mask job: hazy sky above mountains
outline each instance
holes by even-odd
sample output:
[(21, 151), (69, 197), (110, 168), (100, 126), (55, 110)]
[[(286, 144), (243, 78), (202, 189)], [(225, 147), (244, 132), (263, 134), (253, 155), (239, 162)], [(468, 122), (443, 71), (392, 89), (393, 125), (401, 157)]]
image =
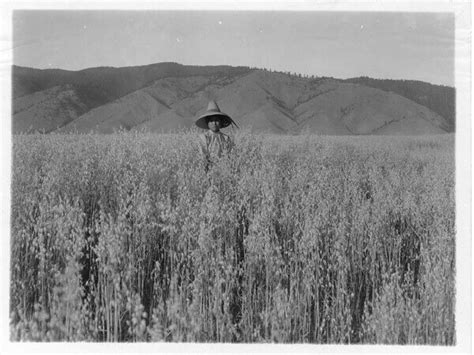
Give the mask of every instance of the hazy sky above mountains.
[(185, 64), (204, 65), (240, 65), (286, 71), (319, 76), (330, 76), (341, 78), (364, 76), (383, 78), (420, 80), (438, 84), (454, 86), (454, 15), (445, 13), (308, 12), (178, 11), (50, 11), (46, 10), (34, 11), (16, 10), (13, 19), (13, 64), (37, 68), (58, 68), (72, 70), (101, 66), (133, 66), (169, 61)]

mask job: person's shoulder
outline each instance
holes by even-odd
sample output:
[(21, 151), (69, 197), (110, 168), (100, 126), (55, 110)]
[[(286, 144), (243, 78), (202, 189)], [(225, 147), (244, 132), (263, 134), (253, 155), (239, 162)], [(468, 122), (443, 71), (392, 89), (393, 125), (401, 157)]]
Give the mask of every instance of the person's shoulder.
[(231, 141), (232, 139), (233, 138), (229, 135), (225, 133), (221, 132), (220, 132), (225, 140), (227, 141)]
[(201, 142), (206, 143), (208, 138), (208, 134), (207, 134), (208, 132), (206, 131), (205, 133), (201, 133), (199, 134), (199, 138)]

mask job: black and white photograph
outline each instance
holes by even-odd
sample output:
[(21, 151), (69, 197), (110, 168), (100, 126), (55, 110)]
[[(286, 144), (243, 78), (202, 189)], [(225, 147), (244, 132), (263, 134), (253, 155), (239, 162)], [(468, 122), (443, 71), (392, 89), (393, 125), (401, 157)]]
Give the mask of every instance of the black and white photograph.
[(2, 15), (11, 28), (10, 61), (6, 66), (9, 92), (6, 139), (9, 159), (6, 212), (9, 216), (4, 249), (5, 331), (10, 349), (26, 344), (100, 344), (134, 344), (183, 346), (220, 345), (304, 345), (309, 352), (331, 345), (328, 351), (347, 351), (357, 345), (429, 351), (470, 351), (471, 311), (470, 64), (470, 3), (461, 1), (444, 2), (439, 6), (385, 7), (380, 2), (371, 7), (309, 6), (211, 7), (202, 6), (108, 7), (17, 7)]

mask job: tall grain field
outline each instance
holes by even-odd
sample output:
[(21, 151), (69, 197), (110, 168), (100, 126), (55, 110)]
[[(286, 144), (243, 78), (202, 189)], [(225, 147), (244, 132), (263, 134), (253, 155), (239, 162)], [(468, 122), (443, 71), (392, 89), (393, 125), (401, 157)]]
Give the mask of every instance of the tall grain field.
[(113, 135), (14, 135), (11, 195), (10, 335), (12, 341), (131, 341), (422, 344), (455, 345), (455, 219), (454, 136), (427, 137), (289, 137), (237, 134), (235, 150), (207, 170), (197, 152), (197, 137), (192, 133), (162, 135), (122, 133)]

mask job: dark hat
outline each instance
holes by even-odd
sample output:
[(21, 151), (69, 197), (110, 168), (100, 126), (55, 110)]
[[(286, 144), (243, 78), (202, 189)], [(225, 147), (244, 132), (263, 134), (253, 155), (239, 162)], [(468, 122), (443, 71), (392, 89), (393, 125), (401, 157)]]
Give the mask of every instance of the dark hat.
[(208, 121), (209, 117), (214, 116), (220, 120), (221, 124), (221, 129), (233, 124), (238, 127), (235, 123), (230, 116), (222, 112), (215, 101), (210, 101), (206, 112), (198, 118), (195, 124), (199, 127), (203, 129), (208, 129)]

